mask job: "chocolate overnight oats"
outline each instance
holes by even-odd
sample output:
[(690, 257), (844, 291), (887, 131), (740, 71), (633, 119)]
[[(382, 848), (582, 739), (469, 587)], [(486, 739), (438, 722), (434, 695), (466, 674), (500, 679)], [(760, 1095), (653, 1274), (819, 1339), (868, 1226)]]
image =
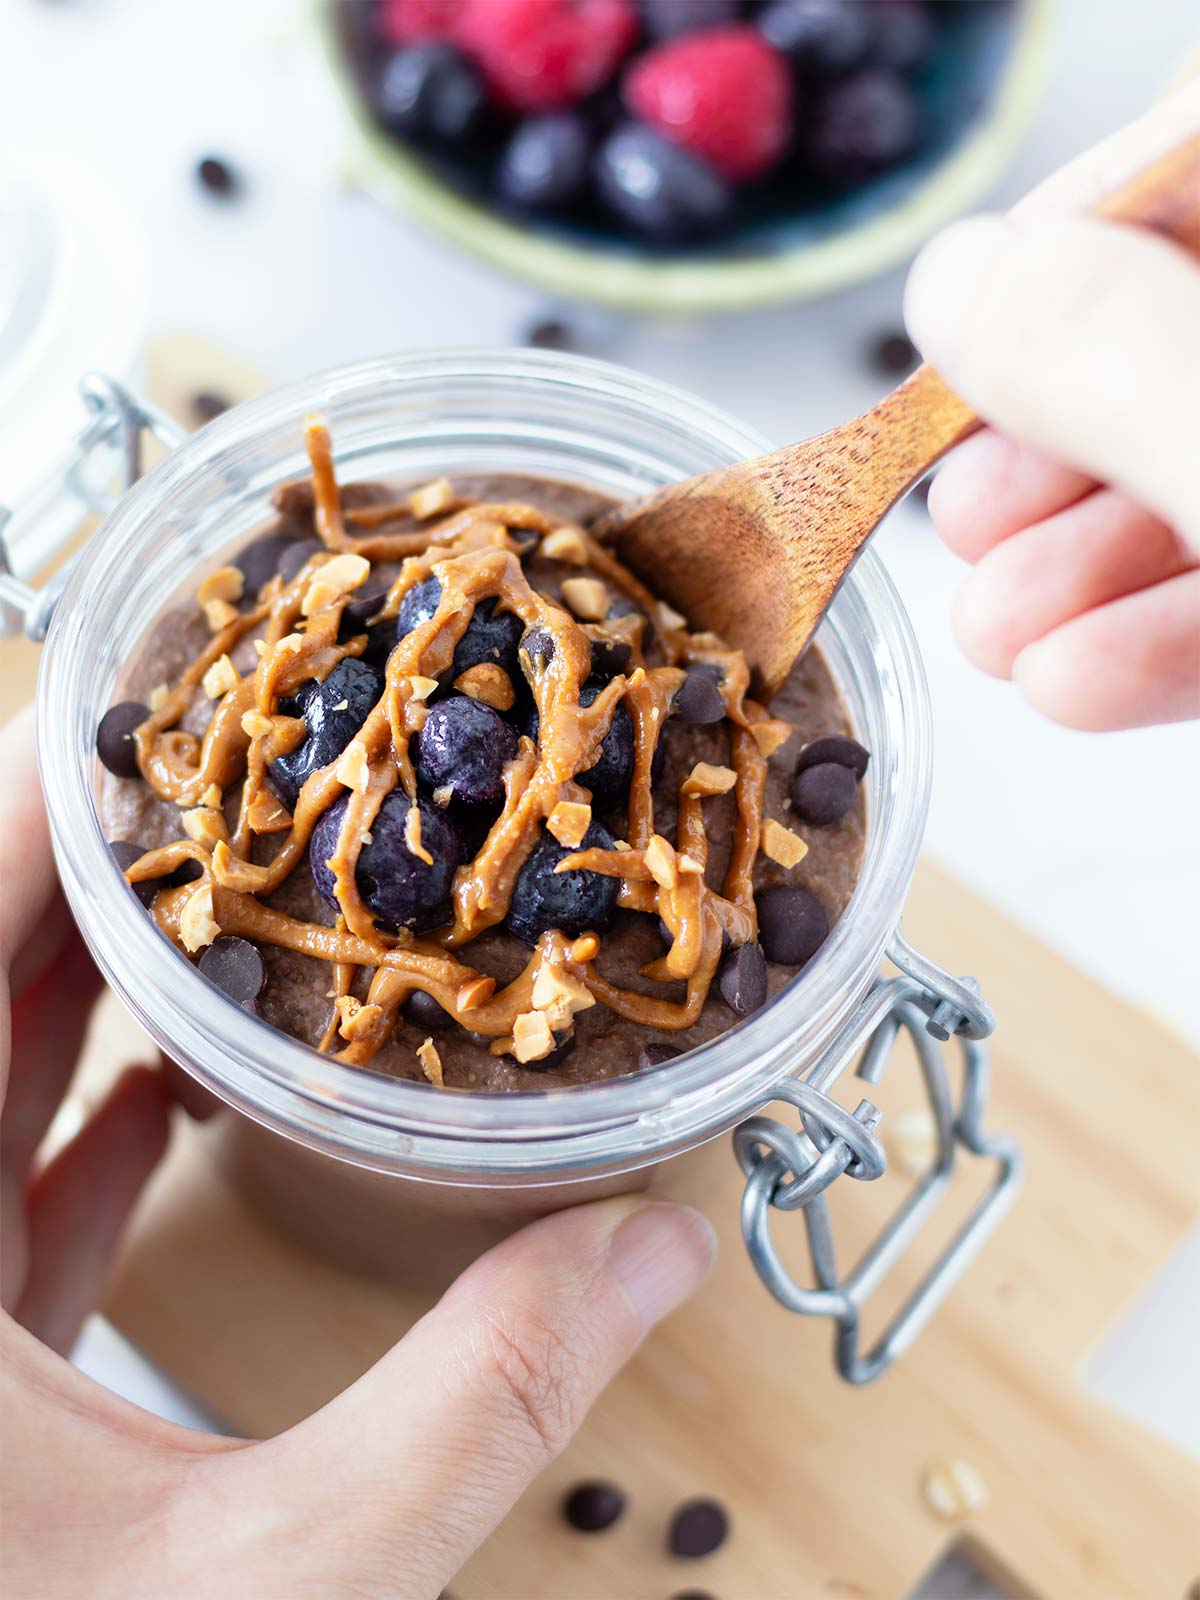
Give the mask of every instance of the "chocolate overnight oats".
[(277, 492), (274, 523), (153, 627), (97, 729), (100, 816), (116, 862), (166, 938), (228, 997), (282, 1031), (349, 1064), (449, 1087), (509, 1091), (588, 1082), (655, 1066), (718, 1035), (764, 1004), (815, 954), (851, 896), (863, 853), (866, 752), (854, 739), (821, 654), (810, 648), (768, 710), (752, 698), (746, 660), (711, 634), (694, 632), (587, 531), (609, 502), (572, 484), (511, 475), (441, 480), (412, 488), (335, 482), (328, 431), (316, 422), (307, 430), (312, 477)]

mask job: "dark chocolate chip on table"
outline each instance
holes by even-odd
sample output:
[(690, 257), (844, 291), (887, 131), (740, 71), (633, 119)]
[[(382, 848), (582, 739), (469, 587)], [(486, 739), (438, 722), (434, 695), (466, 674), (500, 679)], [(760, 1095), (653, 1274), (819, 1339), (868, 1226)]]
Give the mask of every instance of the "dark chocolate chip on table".
[(730, 950), (723, 959), (718, 972), (718, 985), (721, 995), (736, 1015), (744, 1017), (758, 1010), (767, 1000), (767, 969), (763, 950), (758, 943), (747, 943)]
[(795, 770), (797, 775), (806, 768), (822, 763), (833, 762), (850, 768), (859, 780), (865, 775), (870, 759), (869, 752), (854, 739), (843, 735), (821, 737), (809, 742), (800, 750)]
[(192, 395), (190, 402), (191, 412), (201, 424), (209, 422), (229, 409), (231, 402), (220, 394), (209, 391), (200, 391)]
[(573, 341), (571, 329), (565, 323), (556, 319), (544, 319), (534, 322), (526, 331), (523, 338), (524, 343), (535, 348), (564, 351), (571, 349)]
[(679, 1049), (673, 1045), (657, 1042), (650, 1042), (641, 1046), (635, 1070), (642, 1071), (657, 1067), (677, 1057), (680, 1053)]
[(612, 1526), (620, 1517), (625, 1509), (626, 1497), (622, 1491), (609, 1482), (598, 1480), (582, 1482), (569, 1491), (563, 1502), (562, 1513), (567, 1523), (578, 1531), (592, 1533), (602, 1531)]
[(210, 193), (221, 198), (232, 198), (239, 190), (241, 186), (239, 177), (229, 163), (219, 157), (207, 156), (199, 161), (196, 168), (196, 176), (201, 185)]
[(708, 1591), (690, 1590), (679, 1592), (670, 1598), (673, 1600), (716, 1600)]
[(919, 362), (919, 353), (903, 331), (896, 330), (881, 334), (871, 343), (870, 354), (872, 364), (882, 375), (901, 376), (912, 370)]
[(726, 713), (725, 702), (719, 686), (719, 673), (714, 669), (700, 664), (688, 668), (683, 682), (677, 691), (672, 702), (671, 714), (686, 724), (711, 724), (721, 721)]
[(243, 938), (232, 936), (221, 936), (204, 950), (199, 963), (199, 971), (236, 1003), (245, 1004), (256, 1000), (266, 982), (265, 968), (261, 954), (254, 944)]
[(807, 963), (822, 945), (829, 932), (829, 920), (821, 903), (812, 893), (796, 885), (781, 884), (765, 889), (756, 896), (760, 943), (767, 960), (780, 965), (797, 968)]
[(857, 794), (858, 780), (852, 768), (833, 762), (825, 762), (805, 767), (796, 774), (791, 791), (793, 809), (804, 822), (820, 826), (830, 825), (844, 817), (854, 806)]
[(725, 1542), (729, 1531), (729, 1517), (724, 1507), (713, 1499), (697, 1498), (682, 1504), (673, 1515), (668, 1529), (668, 1543), (671, 1553), (682, 1558), (695, 1559), (710, 1555)]
[(97, 754), (103, 765), (116, 776), (124, 778), (136, 778), (138, 774), (136, 747), (133, 736), (138, 726), (150, 716), (149, 708), (140, 702), (121, 702), (109, 708), (102, 718), (97, 729), (96, 740)]

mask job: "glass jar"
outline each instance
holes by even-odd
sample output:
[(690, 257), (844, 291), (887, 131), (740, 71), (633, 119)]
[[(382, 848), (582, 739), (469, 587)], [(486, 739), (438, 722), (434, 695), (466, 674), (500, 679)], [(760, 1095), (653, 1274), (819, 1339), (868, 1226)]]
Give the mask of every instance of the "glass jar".
[(683, 1058), (652, 1071), (584, 1086), (501, 1095), (439, 1089), (342, 1065), (269, 1028), (220, 996), (163, 939), (113, 869), (96, 811), (95, 724), (156, 618), (261, 524), (272, 491), (309, 470), (303, 444), (304, 418), (317, 412), (331, 427), (340, 481), (498, 470), (563, 478), (627, 499), (665, 482), (761, 453), (767, 443), (725, 415), (678, 390), (603, 363), (548, 352), (465, 350), (379, 360), (332, 371), (239, 406), (182, 443), (123, 497), (94, 536), (61, 595), (46, 644), (39, 690), (39, 755), (59, 869), (70, 905), (103, 975), (160, 1047), (239, 1114), (226, 1117), (220, 1143), (239, 1181), (268, 1214), (350, 1261), (411, 1271), (415, 1258), (437, 1277), (454, 1269), (498, 1230), (580, 1199), (655, 1182), (669, 1186), (680, 1156), (699, 1149), (773, 1098), (780, 1081), (813, 1070), (865, 998), (897, 925), (927, 817), (931, 754), (926, 686), (915, 640), (897, 595), (878, 559), (868, 549), (838, 594), (817, 636), (856, 732), (873, 754), (865, 779), (868, 833), (860, 882), (820, 953), (769, 1006)]

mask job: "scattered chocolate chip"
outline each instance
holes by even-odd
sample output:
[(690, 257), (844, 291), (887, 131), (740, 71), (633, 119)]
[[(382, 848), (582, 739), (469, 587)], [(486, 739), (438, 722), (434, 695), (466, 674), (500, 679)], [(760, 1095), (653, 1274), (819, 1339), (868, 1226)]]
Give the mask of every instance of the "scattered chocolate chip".
[(240, 180), (232, 167), (219, 157), (209, 156), (200, 160), (196, 168), (196, 176), (201, 185), (213, 195), (226, 199), (234, 197), (238, 192), (241, 186)]
[(725, 702), (719, 687), (719, 675), (715, 669), (702, 665), (696, 665), (687, 670), (684, 681), (674, 696), (671, 714), (687, 724), (710, 724), (720, 722), (726, 714)]
[(632, 647), (626, 641), (600, 640), (593, 640), (591, 650), (591, 670), (594, 675), (609, 679), (625, 672), (629, 665), (632, 655)]
[(244, 938), (223, 935), (206, 948), (199, 962), (199, 971), (236, 1003), (243, 1004), (257, 999), (265, 983), (265, 968), (261, 954), (255, 945)]
[(872, 366), (881, 374), (889, 376), (901, 376), (911, 371), (920, 361), (919, 353), (904, 332), (896, 330), (881, 334), (871, 344), (869, 353)]
[(626, 1501), (624, 1493), (613, 1484), (603, 1481), (590, 1481), (579, 1484), (568, 1493), (563, 1502), (562, 1513), (569, 1525), (581, 1532), (593, 1533), (605, 1530), (614, 1524), (624, 1512)]
[(854, 806), (857, 793), (858, 781), (852, 768), (833, 762), (824, 762), (802, 768), (796, 775), (790, 792), (795, 813), (804, 821), (819, 826), (829, 825), (844, 817)]
[[(146, 852), (141, 845), (123, 841), (112, 841), (109, 845), (110, 852), (118, 869), (122, 874)], [(162, 879), (144, 881), (128, 885), (146, 909), (150, 906), (156, 894), (163, 885)]]
[(402, 1009), (405, 1020), (418, 1029), (426, 1032), (443, 1031), (455, 1027), (455, 1021), (432, 996), (421, 990), (414, 990), (404, 1002)]
[(571, 330), (563, 321), (555, 319), (544, 319), (535, 322), (527, 328), (524, 337), (524, 343), (535, 348), (564, 351), (571, 349), (573, 344)]
[(672, 1555), (694, 1560), (711, 1554), (725, 1542), (729, 1531), (729, 1516), (720, 1502), (709, 1499), (695, 1499), (682, 1504), (673, 1515), (668, 1532), (668, 1544)]
[(642, 1046), (637, 1061), (635, 1070), (642, 1071), (655, 1068), (677, 1057), (681, 1052), (675, 1047), (666, 1043), (651, 1042)]
[(200, 879), (203, 875), (203, 870), (199, 862), (193, 858), (189, 858), (178, 868), (173, 872), (167, 880), (167, 886), (173, 888), (180, 887)]
[(136, 778), (139, 774), (136, 751), (133, 735), (137, 727), (149, 717), (150, 713), (148, 706), (138, 702), (120, 702), (109, 709), (102, 718), (97, 729), (96, 740), (97, 754), (103, 765), (114, 775), (124, 778)]
[(744, 1017), (753, 1013), (765, 1003), (767, 996), (767, 969), (763, 950), (758, 943), (747, 943), (730, 950), (722, 961), (718, 975), (718, 985), (721, 995), (736, 1015)]
[(810, 742), (803, 747), (799, 754), (795, 771), (797, 775), (806, 768), (822, 763), (832, 762), (850, 768), (859, 780), (865, 775), (870, 758), (869, 752), (855, 740), (847, 736), (838, 735), (819, 738)]
[(319, 539), (290, 540), (278, 560), (278, 571), (285, 585), (291, 582), (310, 558), (324, 547)]
[(768, 960), (779, 965), (798, 968), (807, 963), (822, 945), (829, 932), (829, 923), (824, 908), (812, 893), (797, 886), (784, 884), (765, 889), (756, 898), (761, 946)]
[(230, 403), (225, 397), (215, 392), (201, 391), (191, 397), (190, 408), (193, 415), (199, 423), (204, 424), (214, 419), (230, 408)]

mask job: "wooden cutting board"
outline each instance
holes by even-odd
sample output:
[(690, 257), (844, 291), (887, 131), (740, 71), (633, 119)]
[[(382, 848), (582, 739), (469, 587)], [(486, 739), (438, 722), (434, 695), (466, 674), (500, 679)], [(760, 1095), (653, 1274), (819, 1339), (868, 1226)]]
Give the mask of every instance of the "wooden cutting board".
[[(1065, 1600), (1181, 1600), (1200, 1573), (1200, 1467), (1174, 1447), (1107, 1409), (1079, 1385), (1079, 1365), (1179, 1243), (1200, 1206), (1200, 1060), (1160, 1023), (1105, 991), (927, 861), (918, 872), (904, 920), (911, 939), (931, 956), (978, 975), (998, 1017), (990, 1124), (1018, 1134), (1030, 1168), (1023, 1196), (915, 1346), (877, 1386), (852, 1391), (833, 1375), (828, 1329), (787, 1315), (756, 1281), (737, 1229), (741, 1182), (726, 1138), (714, 1142), (688, 1180), (722, 1237), (721, 1261), (706, 1290), (654, 1337), (603, 1398), (570, 1448), (454, 1582), (462, 1600), (650, 1600), (697, 1588), (729, 1600), (897, 1600), (952, 1546), (960, 1545), (1008, 1591)], [(425, 1308), (422, 1297), (349, 1275), (274, 1236), (213, 1173), (202, 1130), (182, 1129), (132, 1228), (116, 1272), (107, 1314), (136, 1345), (241, 1433), (270, 1435), (311, 1412), (369, 1367)], [(733, 1537), (707, 1561), (683, 1564), (664, 1553), (665, 1521), (678, 1502), (699, 1492), (720, 1497), (733, 1511)], [(176, 411), (191, 388), (221, 388), (238, 398), (246, 376), (190, 340), (157, 349), (155, 394)], [(556, 1507), (568, 1484), (601, 1474), (629, 1490), (630, 1511), (608, 1534), (584, 1539), (561, 1524)], [(907, 1181), (892, 1169), (876, 1184), (839, 1183), (833, 1209), (846, 1260), (897, 1202)], [(930, 1467), (965, 1460), (983, 1482), (987, 1502), (959, 1521), (946, 1521), (930, 1508), (922, 1488)], [(943, 1219), (886, 1288), (881, 1318), (965, 1211), (980, 1182), (965, 1177)], [(887, 1126), (920, 1102), (912, 1063), (894, 1061), (878, 1094)], [(101, 1026), (97, 1053), (109, 1062), (129, 1048), (129, 1022), (111, 1012)], [(792, 1238), (800, 1264), (799, 1218), (779, 1217), (776, 1237)]]

